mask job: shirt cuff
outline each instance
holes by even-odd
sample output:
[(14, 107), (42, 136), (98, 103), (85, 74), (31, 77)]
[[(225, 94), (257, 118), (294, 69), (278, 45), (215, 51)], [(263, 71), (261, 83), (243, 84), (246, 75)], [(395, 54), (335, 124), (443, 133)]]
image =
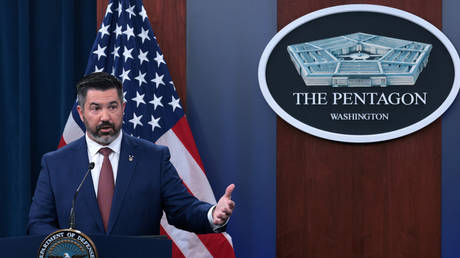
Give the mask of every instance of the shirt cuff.
[(207, 214), (208, 220), (210, 224), (213, 231), (216, 232), (221, 232), (217, 230), (225, 226), (226, 226), (230, 218), (229, 216), (226, 221), (222, 224), (221, 225), (215, 224), (213, 223), (213, 219), (212, 214), (216, 206), (214, 205), (209, 209)]

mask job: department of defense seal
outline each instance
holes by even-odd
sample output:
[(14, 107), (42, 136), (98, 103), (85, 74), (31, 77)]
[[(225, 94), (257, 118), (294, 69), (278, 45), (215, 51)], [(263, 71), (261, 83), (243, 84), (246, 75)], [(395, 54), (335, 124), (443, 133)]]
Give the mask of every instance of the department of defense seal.
[(38, 258), (98, 258), (97, 251), (93, 242), (88, 236), (77, 230), (71, 229), (63, 229), (52, 233), (45, 238), (39, 247)]

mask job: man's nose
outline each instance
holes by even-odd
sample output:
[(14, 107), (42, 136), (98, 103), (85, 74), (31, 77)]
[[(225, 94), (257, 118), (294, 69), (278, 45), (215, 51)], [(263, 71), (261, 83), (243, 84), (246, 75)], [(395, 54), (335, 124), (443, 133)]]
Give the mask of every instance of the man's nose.
[(104, 108), (103, 110), (102, 108), (102, 111), (100, 119), (103, 121), (109, 121), (110, 119), (110, 117), (109, 110)]

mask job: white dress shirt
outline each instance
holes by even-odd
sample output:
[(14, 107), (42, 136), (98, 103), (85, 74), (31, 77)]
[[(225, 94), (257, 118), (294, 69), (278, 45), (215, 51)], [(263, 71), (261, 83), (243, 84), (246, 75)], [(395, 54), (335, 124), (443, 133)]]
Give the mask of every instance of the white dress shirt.
[(100, 149), (106, 147), (110, 148), (112, 151), (109, 155), (109, 159), (113, 170), (114, 186), (116, 183), (117, 174), (118, 168), (121, 145), (121, 141), (123, 133), (120, 132), (116, 139), (108, 145), (101, 145), (90, 138), (87, 133), (85, 135), (87, 144), (88, 156), (89, 163), (94, 162), (95, 166), (91, 172), (95, 193), (97, 198), (98, 188), (98, 184), (102, 165), (104, 156), (99, 152)]

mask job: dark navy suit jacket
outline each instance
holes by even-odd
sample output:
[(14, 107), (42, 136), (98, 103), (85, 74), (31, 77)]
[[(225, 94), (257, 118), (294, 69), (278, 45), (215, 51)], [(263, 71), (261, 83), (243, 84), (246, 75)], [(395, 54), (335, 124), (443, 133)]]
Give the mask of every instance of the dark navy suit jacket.
[[(115, 188), (107, 232), (104, 231), (103, 222), (99, 211), (91, 175), (88, 176), (79, 193), (76, 203), (76, 229), (88, 234), (137, 235), (148, 235), (159, 234), (160, 220), (164, 209), (169, 223), (179, 228), (198, 233), (212, 233), (212, 229), (207, 218), (207, 213), (212, 205), (200, 201), (188, 193), (175, 169), (169, 161), (170, 156), (168, 148), (124, 134), (122, 140)], [(87, 171), (89, 162), (85, 137), (75, 141), (56, 151), (45, 154), (42, 159), (42, 166), (29, 214), (28, 233), (36, 235), (46, 235), (56, 230), (69, 227), (69, 215), (74, 193)]]

